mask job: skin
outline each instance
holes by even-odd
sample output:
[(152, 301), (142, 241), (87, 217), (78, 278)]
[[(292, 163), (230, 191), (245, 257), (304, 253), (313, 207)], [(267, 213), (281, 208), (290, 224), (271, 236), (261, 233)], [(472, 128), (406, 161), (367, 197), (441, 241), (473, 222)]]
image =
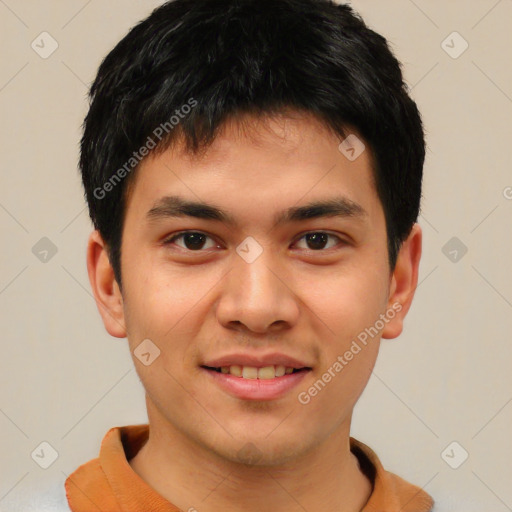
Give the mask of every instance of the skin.
[[(114, 337), (127, 338), (136, 369), (145, 388), (150, 432), (149, 440), (129, 463), (136, 473), (165, 498), (183, 510), (258, 512), (264, 510), (356, 512), (362, 510), (373, 489), (350, 451), (349, 436), (353, 408), (366, 385), (376, 361), (381, 339), (398, 337), (417, 285), (422, 233), (416, 223), (401, 249), (394, 272), (389, 271), (384, 213), (372, 180), (371, 157), (368, 148), (352, 163), (337, 149), (341, 140), (310, 115), (294, 113), (265, 119), (249, 117), (226, 123), (206, 153), (194, 157), (184, 151), (180, 143), (158, 155), (152, 154), (142, 162), (130, 191), (123, 230), (122, 259), (123, 292), (116, 283), (103, 240), (97, 230), (90, 235), (87, 258), (89, 278), (106, 329)], [(280, 399), (267, 401), (241, 400), (225, 393), (199, 367), (206, 359), (243, 350), (266, 353), (276, 350), (306, 361), (313, 368), (300, 384)], [(162, 196), (171, 194), (216, 205), (237, 219), (237, 228), (218, 221), (189, 218), (169, 218), (147, 221), (146, 214)], [(325, 217), (272, 227), (273, 216), (283, 209), (341, 195), (361, 205), (368, 215), (348, 218)], [(297, 394), (308, 389), (349, 348), (353, 340), (397, 302), (402, 308), (307, 405), (299, 403)], [(132, 355), (136, 347), (148, 337), (162, 350), (159, 357), (148, 367)], [(263, 253), (250, 265), (236, 253), (236, 247), (249, 235), (261, 245)], [(163, 241), (182, 230), (199, 231), (208, 235), (200, 249), (181, 238), (166, 246)], [(318, 231), (330, 233), (324, 248), (316, 249), (303, 235)]]

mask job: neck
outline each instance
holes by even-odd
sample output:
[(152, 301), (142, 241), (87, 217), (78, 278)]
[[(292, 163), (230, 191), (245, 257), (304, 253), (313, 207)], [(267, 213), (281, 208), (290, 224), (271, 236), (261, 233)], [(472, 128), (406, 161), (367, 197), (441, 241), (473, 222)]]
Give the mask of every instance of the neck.
[(154, 406), (147, 409), (151, 427), (148, 441), (129, 463), (134, 471), (163, 497), (179, 509), (192, 512), (196, 509), (202, 512), (259, 512), (263, 510), (277, 510), (318, 512), (328, 510), (335, 510), (339, 512), (360, 512), (370, 497), (372, 485), (360, 469), (358, 460), (350, 450), (350, 418), (322, 443), (307, 453), (279, 466), (264, 466), (241, 464), (222, 457), (205, 446), (196, 443), (159, 415)]

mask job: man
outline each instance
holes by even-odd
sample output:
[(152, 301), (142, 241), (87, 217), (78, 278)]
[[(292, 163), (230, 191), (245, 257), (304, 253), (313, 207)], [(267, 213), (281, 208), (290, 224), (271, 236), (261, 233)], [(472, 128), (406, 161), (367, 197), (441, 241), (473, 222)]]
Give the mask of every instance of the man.
[(370, 30), (349, 6), (322, 0), (177, 0), (164, 4), (131, 30), (103, 61), (91, 89), (91, 103), (82, 138), (80, 166), (94, 230), (89, 239), (87, 261), (90, 283), (106, 329), (113, 337), (127, 338), (136, 369), (145, 390), (149, 425), (116, 426), (105, 435), (99, 457), (79, 467), (65, 482), (68, 501), (73, 511), (308, 511), (367, 512), (430, 511), (434, 501), (424, 490), (385, 470), (371, 448), (350, 436), (352, 412), (372, 373), (381, 339), (399, 336), (417, 284), (422, 235), (417, 223), (425, 148), (421, 118), (403, 83), (400, 66), (383, 37)]

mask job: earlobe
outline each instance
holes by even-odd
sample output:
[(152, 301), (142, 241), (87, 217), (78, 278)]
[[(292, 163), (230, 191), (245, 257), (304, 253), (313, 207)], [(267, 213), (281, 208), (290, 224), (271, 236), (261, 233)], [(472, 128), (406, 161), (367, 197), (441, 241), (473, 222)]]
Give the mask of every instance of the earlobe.
[(126, 332), (124, 316), (123, 301), (122, 296), (113, 271), (108, 255), (107, 247), (99, 232), (95, 230), (90, 235), (87, 248), (87, 266), (89, 278), (94, 297), (105, 327), (109, 334), (115, 337), (122, 338), (126, 337)]
[(422, 249), (422, 233), (420, 225), (415, 222), (408, 237), (403, 243), (398, 255), (396, 265), (391, 278), (390, 289), (387, 307), (389, 311), (393, 310), (395, 314), (388, 322), (382, 332), (382, 338), (390, 339), (398, 337), (402, 333), (404, 319), (410, 307), (417, 287), (419, 266)]

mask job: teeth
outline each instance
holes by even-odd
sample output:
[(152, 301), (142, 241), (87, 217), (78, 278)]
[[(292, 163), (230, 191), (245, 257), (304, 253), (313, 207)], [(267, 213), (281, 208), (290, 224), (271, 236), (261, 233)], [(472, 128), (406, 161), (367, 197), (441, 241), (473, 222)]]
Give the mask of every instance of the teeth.
[(252, 367), (244, 366), (242, 370), (242, 377), (246, 379), (257, 379), (258, 377), (258, 370), (256, 367)]
[(275, 367), (275, 375), (276, 377), (280, 377), (284, 375), (285, 373), (285, 367), (281, 365)]
[(281, 365), (261, 367), (261, 368), (246, 366), (233, 365), (229, 367), (221, 367), (220, 370), (222, 374), (230, 374), (234, 376), (249, 379), (260, 379), (265, 380), (283, 376), (286, 374), (291, 374), (294, 369), (290, 367), (286, 367)]
[(228, 369), (230, 374), (238, 377), (242, 377), (242, 367), (240, 366), (235, 365), (228, 367)]
[(261, 379), (271, 379), (275, 378), (275, 367), (273, 366), (266, 366), (268, 367), (263, 367), (258, 370), (258, 378)]

